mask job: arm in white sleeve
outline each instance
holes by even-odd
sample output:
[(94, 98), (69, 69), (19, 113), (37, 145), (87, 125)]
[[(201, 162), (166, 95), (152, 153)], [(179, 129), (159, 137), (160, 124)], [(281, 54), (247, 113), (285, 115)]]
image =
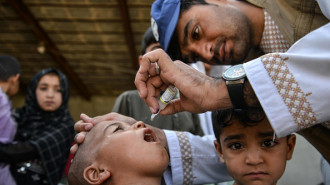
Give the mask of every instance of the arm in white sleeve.
[(330, 19), (330, 1), (328, 0), (317, 0), (323, 14), (329, 19)]
[(177, 185), (181, 184), (197, 184), (214, 183), (228, 181), (232, 180), (232, 179), (227, 170), (225, 164), (221, 163), (214, 147), (213, 142), (216, 138), (212, 135), (203, 136), (203, 137), (193, 135), (188, 132), (183, 132), (169, 131), (165, 130), (165, 132), (169, 148), (170, 158), (170, 167), (164, 176), (167, 184), (173, 184)]
[(314, 125), (322, 123), (329, 128), (330, 112), (330, 75), (329, 71), (330, 67), (330, 22), (328, 24), (310, 33), (298, 41), (285, 53), (274, 53), (265, 55), (259, 58), (244, 64), (247, 76), (277, 136), (282, 137), (302, 129), (310, 127)]

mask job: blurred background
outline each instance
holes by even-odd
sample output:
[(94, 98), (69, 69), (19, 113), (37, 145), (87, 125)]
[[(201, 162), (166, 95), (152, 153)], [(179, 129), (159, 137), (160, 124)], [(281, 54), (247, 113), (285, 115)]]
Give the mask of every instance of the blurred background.
[(134, 80), (135, 74), (138, 68), (138, 56), (140, 52), (140, 45), (143, 34), (150, 24), (150, 10), (153, 0), (46, 0), (0, 0), (0, 54), (8, 54), (17, 58), (20, 62), (22, 69), (21, 95), (14, 98), (14, 107), (23, 105), (24, 99), (25, 87), (34, 74), (44, 68), (53, 67), (61, 70), (69, 77), (71, 88), (71, 95), (70, 106), (73, 117), (78, 120), (80, 112), (85, 112), (92, 116), (107, 113), (112, 109), (115, 97), (125, 90), (135, 89)]

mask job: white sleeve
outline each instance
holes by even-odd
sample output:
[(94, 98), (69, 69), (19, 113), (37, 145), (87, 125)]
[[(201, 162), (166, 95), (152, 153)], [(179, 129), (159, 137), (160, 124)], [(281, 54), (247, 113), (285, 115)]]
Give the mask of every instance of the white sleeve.
[(181, 132), (171, 131), (165, 130), (165, 132), (168, 143), (170, 155), (170, 162), (169, 169), (165, 172), (164, 176), (166, 184), (180, 185), (185, 184), (197, 184), (214, 183), (228, 181), (233, 180), (227, 171), (225, 164), (221, 163), (218, 157), (213, 142), (216, 138), (212, 135), (203, 136), (203, 137), (193, 135), (188, 132)]
[(329, 23), (308, 34), (298, 41), (285, 53), (274, 53), (268, 54), (244, 64), (248, 79), (252, 86), (277, 136), (282, 137), (299, 130), (313, 126), (313, 125), (323, 123), (326, 127), (330, 128), (330, 71), (330, 23)]
[(328, 0), (317, 0), (323, 14), (329, 19), (330, 19), (330, 1)]

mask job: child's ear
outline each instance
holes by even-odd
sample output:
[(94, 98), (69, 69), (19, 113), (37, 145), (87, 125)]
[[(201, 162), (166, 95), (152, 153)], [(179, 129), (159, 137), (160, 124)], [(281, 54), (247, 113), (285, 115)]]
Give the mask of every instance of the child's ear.
[(15, 83), (19, 80), (20, 74), (16, 74), (16, 75), (11, 77), (10, 80), (12, 83)]
[(101, 184), (106, 180), (110, 178), (111, 174), (107, 169), (100, 169), (94, 164), (93, 164), (89, 166), (84, 170), (84, 174), (83, 175), (85, 180), (90, 184), (96, 185)]
[(217, 153), (222, 163), (226, 163), (225, 162), (221, 148), (221, 144), (218, 143), (217, 140), (214, 140), (214, 145), (217, 151)]
[(295, 134), (291, 134), (288, 139), (287, 144), (288, 144), (287, 149), (287, 160), (290, 160), (292, 157), (294, 149), (296, 142), (296, 136)]

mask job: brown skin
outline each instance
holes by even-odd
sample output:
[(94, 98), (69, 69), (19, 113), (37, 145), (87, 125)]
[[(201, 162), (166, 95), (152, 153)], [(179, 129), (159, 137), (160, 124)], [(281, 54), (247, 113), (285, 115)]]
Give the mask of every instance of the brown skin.
[[(84, 140), (87, 133), (88, 132), (92, 129), (94, 125), (103, 121), (109, 121), (113, 120), (125, 122), (131, 124), (131, 125), (137, 122), (135, 119), (113, 112), (104, 115), (91, 118), (84, 114), (81, 114), (80, 119), (81, 117), (81, 120), (75, 123), (74, 127), (75, 131), (80, 132), (75, 136), (75, 140), (77, 144), (73, 145), (70, 150), (72, 154), (75, 154), (78, 148), (78, 144), (82, 143)], [(150, 128), (155, 134), (159, 140), (159, 141), (163, 146), (166, 150), (168, 154), (169, 153), (168, 146), (165, 134), (163, 130), (153, 127), (149, 125), (145, 124), (147, 128)]]
[(60, 81), (58, 76), (54, 74), (45, 74), (40, 80), (36, 89), (36, 95), (38, 103), (41, 109), (45, 111), (51, 112), (57, 110), (62, 104), (62, 95), (61, 90)]
[(192, 62), (198, 60), (211, 64), (235, 64), (242, 63), (250, 53), (252, 49), (258, 46), (261, 40), (264, 24), (264, 17), (263, 10), (245, 2), (233, 0), (208, 0), (209, 5), (196, 5), (181, 13), (177, 25), (176, 30), (181, 51), (183, 58), (187, 59)]
[(9, 77), (9, 78), (5, 83), (4, 81), (0, 81), (0, 86), (3, 92), (7, 94), (10, 97), (16, 95), (19, 90), (19, 84), (20, 84), (19, 80), (20, 74), (16, 74), (16, 75)]
[[(143, 122), (136, 122), (132, 125), (125, 122), (117, 121), (103, 121), (94, 126), (85, 139), (86, 145), (91, 147), (85, 148), (92, 155), (84, 156), (94, 158), (91, 163), (84, 170), (84, 179), (91, 184), (100, 184), (109, 178), (111, 184), (137, 184), (137, 182), (141, 184), (159, 184), (163, 173), (167, 167), (169, 160), (167, 152), (152, 132), (146, 126)], [(145, 139), (147, 133), (152, 135), (153, 140)]]
[[(225, 82), (220, 79), (215, 79), (199, 72), (188, 65), (180, 61), (172, 61), (168, 55), (162, 50), (157, 49), (144, 55), (140, 68), (136, 76), (135, 84), (140, 93), (140, 97), (145, 99), (146, 102), (150, 107), (152, 113), (157, 112), (158, 107), (157, 98), (160, 91), (166, 89), (169, 84), (172, 84), (180, 90), (180, 98), (170, 102), (170, 103), (166, 108), (161, 111), (161, 114), (171, 114), (183, 111), (187, 111), (195, 113), (204, 112), (208, 110), (213, 110), (226, 108), (230, 108), (232, 105), (230, 100)], [(156, 75), (153, 65), (154, 62), (157, 62), (160, 68), (160, 75)]]
[(296, 139), (295, 135), (291, 135), (287, 137), (277, 138), (277, 136), (273, 142), (273, 134), (274, 132), (267, 118), (265, 118), (256, 125), (250, 126), (244, 126), (236, 119), (232, 119), (229, 126), (222, 128), (220, 136), (220, 143), (214, 141), (220, 160), (225, 163), (229, 172), (235, 181), (234, 185), (275, 185), (283, 174), (285, 169), (287, 160), (290, 160), (292, 156)]

